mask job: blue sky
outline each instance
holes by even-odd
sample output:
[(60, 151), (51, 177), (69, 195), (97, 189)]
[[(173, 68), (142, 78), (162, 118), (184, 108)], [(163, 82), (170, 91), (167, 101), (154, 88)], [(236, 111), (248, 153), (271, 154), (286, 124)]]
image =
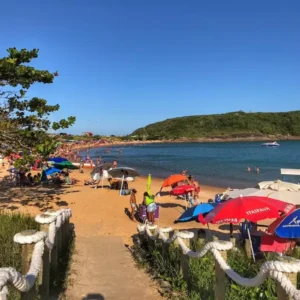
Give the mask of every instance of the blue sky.
[(250, 111), (284, 111), (300, 109), (300, 1), (254, 0), (250, 1), (154, 0), (54, 0), (50, 1), (32, 0), (22, 1), (2, 1), (0, 24), (2, 30), (0, 56), (4, 56), (8, 47), (40, 49), (39, 58), (33, 63), (37, 67), (54, 71), (58, 70), (60, 75), (53, 85), (34, 85), (29, 94), (43, 97), (51, 103), (60, 103), (61, 111), (53, 116), (53, 120), (70, 115), (77, 115), (77, 124), (68, 132), (75, 133), (90, 131), (101, 134), (125, 134), (150, 123), (178, 116), (220, 113), (239, 110)]

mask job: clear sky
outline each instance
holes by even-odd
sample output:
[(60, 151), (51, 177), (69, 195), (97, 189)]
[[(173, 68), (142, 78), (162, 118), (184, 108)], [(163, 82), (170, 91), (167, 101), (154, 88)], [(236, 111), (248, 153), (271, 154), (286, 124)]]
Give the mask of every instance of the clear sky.
[(62, 109), (54, 116), (54, 120), (70, 115), (77, 115), (77, 124), (68, 132), (77, 133), (91, 131), (101, 134), (127, 134), (139, 127), (168, 118), (188, 115), (209, 114), (241, 110), (247, 111), (284, 111), (300, 109), (300, 0), (281, 1), (271, 0), (232, 1), (228, 0), (208, 1), (198, 0), (52, 0), (12, 0), (1, 2), (1, 25), (0, 56), (4, 56), (8, 47), (40, 48), (40, 55), (34, 66), (53, 71), (58, 70), (60, 75), (53, 85), (34, 85), (30, 94), (43, 97), (51, 103), (59, 103)]

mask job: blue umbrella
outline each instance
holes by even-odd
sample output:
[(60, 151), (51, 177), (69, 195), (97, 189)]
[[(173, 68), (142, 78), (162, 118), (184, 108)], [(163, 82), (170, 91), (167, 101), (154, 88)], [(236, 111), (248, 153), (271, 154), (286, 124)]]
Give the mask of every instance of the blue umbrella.
[(60, 169), (54, 168), (48, 168), (45, 172), (46, 175), (49, 176), (55, 173), (59, 173), (62, 171)]
[(55, 158), (50, 158), (49, 161), (56, 163), (60, 163), (66, 161), (67, 161), (67, 159), (60, 157), (53, 157)]
[(287, 216), (282, 219), (282, 220), (277, 227), (275, 231), (275, 232), (279, 237), (284, 238), (292, 239), (295, 238), (300, 238), (300, 209), (297, 209)]
[(192, 207), (188, 209), (181, 215), (179, 219), (175, 221), (175, 223), (180, 222), (185, 222), (194, 220), (201, 214), (207, 213), (214, 209), (215, 205), (214, 203), (203, 203), (196, 206)]

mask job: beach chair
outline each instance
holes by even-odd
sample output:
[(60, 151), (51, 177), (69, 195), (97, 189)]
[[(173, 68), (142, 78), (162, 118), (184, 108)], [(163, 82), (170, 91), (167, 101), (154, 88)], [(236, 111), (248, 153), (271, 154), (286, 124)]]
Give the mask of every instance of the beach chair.
[(261, 240), (260, 251), (265, 252), (271, 252), (284, 253), (290, 249), (292, 244), (288, 239), (281, 238), (276, 236), (264, 235)]

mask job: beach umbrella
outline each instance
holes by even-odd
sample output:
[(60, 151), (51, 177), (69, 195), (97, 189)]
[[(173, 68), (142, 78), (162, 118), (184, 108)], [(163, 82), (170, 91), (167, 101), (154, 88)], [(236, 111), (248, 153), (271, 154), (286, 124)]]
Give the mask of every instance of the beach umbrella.
[(280, 191), (288, 191), (293, 192), (300, 191), (300, 185), (298, 184), (287, 182), (279, 180), (275, 180), (277, 181), (265, 181), (258, 183), (258, 188), (262, 190), (269, 189), (267, 190)]
[(109, 162), (105, 163), (104, 163), (99, 166), (100, 167), (95, 167), (91, 173), (92, 176), (97, 173), (101, 173), (101, 169), (102, 171), (105, 170), (109, 170), (113, 165), (113, 163)]
[(173, 175), (172, 175), (166, 179), (164, 181), (162, 185), (162, 189), (164, 187), (170, 186), (179, 182), (184, 181), (187, 179), (186, 176), (179, 174), (175, 174)]
[(170, 194), (171, 195), (183, 195), (188, 193), (191, 192), (195, 191), (195, 187), (192, 185), (181, 185), (183, 186), (178, 186), (171, 191)]
[(61, 163), (65, 161), (69, 161), (67, 159), (60, 157), (53, 157), (55, 158), (51, 158), (47, 161), (57, 163)]
[(152, 181), (151, 174), (148, 175), (147, 184), (147, 189), (146, 190), (149, 195), (151, 194), (151, 185)]
[(274, 234), (274, 233), (278, 236), (282, 238), (292, 239), (296, 239), (300, 238), (300, 209), (297, 209), (293, 211), (293, 212), (286, 216), (284, 216), (278, 219), (271, 224), (270, 225), (268, 229), (268, 233)]
[(75, 165), (68, 161), (64, 161), (60, 163), (56, 163), (55, 162), (54, 167), (61, 170), (64, 169), (69, 169), (73, 170), (75, 169), (79, 169), (79, 167), (75, 166)]
[(189, 221), (196, 220), (198, 216), (209, 212), (212, 210), (213, 210), (216, 205), (217, 204), (207, 203), (202, 203), (198, 205), (190, 208), (185, 211), (175, 222), (176, 223), (181, 222), (185, 222)]
[(273, 199), (279, 200), (294, 204), (295, 205), (300, 205), (300, 191), (278, 191), (267, 189), (249, 188), (245, 188), (247, 189), (236, 189), (228, 191), (225, 192), (223, 198), (225, 200), (239, 197), (240, 195), (247, 196), (260, 196), (269, 197)]
[(288, 214), (295, 209), (295, 205), (289, 203), (267, 197), (249, 196), (247, 197), (240, 197), (223, 202), (219, 205), (205, 217), (205, 223), (221, 224), (224, 223), (239, 223), (243, 219), (247, 220), (251, 222), (257, 222), (261, 220), (267, 219), (276, 218), (280, 217), (280, 212)]
[[(243, 219), (252, 222), (257, 222), (266, 219), (276, 218), (280, 217), (280, 213), (288, 214), (295, 209), (295, 205), (278, 200), (265, 197), (250, 196), (246, 197), (240, 197), (233, 199), (227, 201), (220, 204), (210, 212), (206, 215), (204, 219), (199, 214), (198, 220), (201, 222), (206, 224), (211, 223), (216, 224), (231, 223), (239, 223)], [(253, 258), (255, 260), (254, 252), (252, 246), (250, 233), (248, 228), (248, 235), (251, 246)]]
[(124, 167), (125, 168), (119, 167), (116, 168), (108, 170), (108, 174), (113, 177), (125, 177), (123, 178), (130, 177), (135, 177), (140, 176), (136, 170), (132, 168)]
[(61, 170), (54, 167), (55, 168), (47, 168), (49, 169), (45, 170), (45, 174), (48, 176), (49, 176), (56, 173), (60, 173), (61, 171)]

